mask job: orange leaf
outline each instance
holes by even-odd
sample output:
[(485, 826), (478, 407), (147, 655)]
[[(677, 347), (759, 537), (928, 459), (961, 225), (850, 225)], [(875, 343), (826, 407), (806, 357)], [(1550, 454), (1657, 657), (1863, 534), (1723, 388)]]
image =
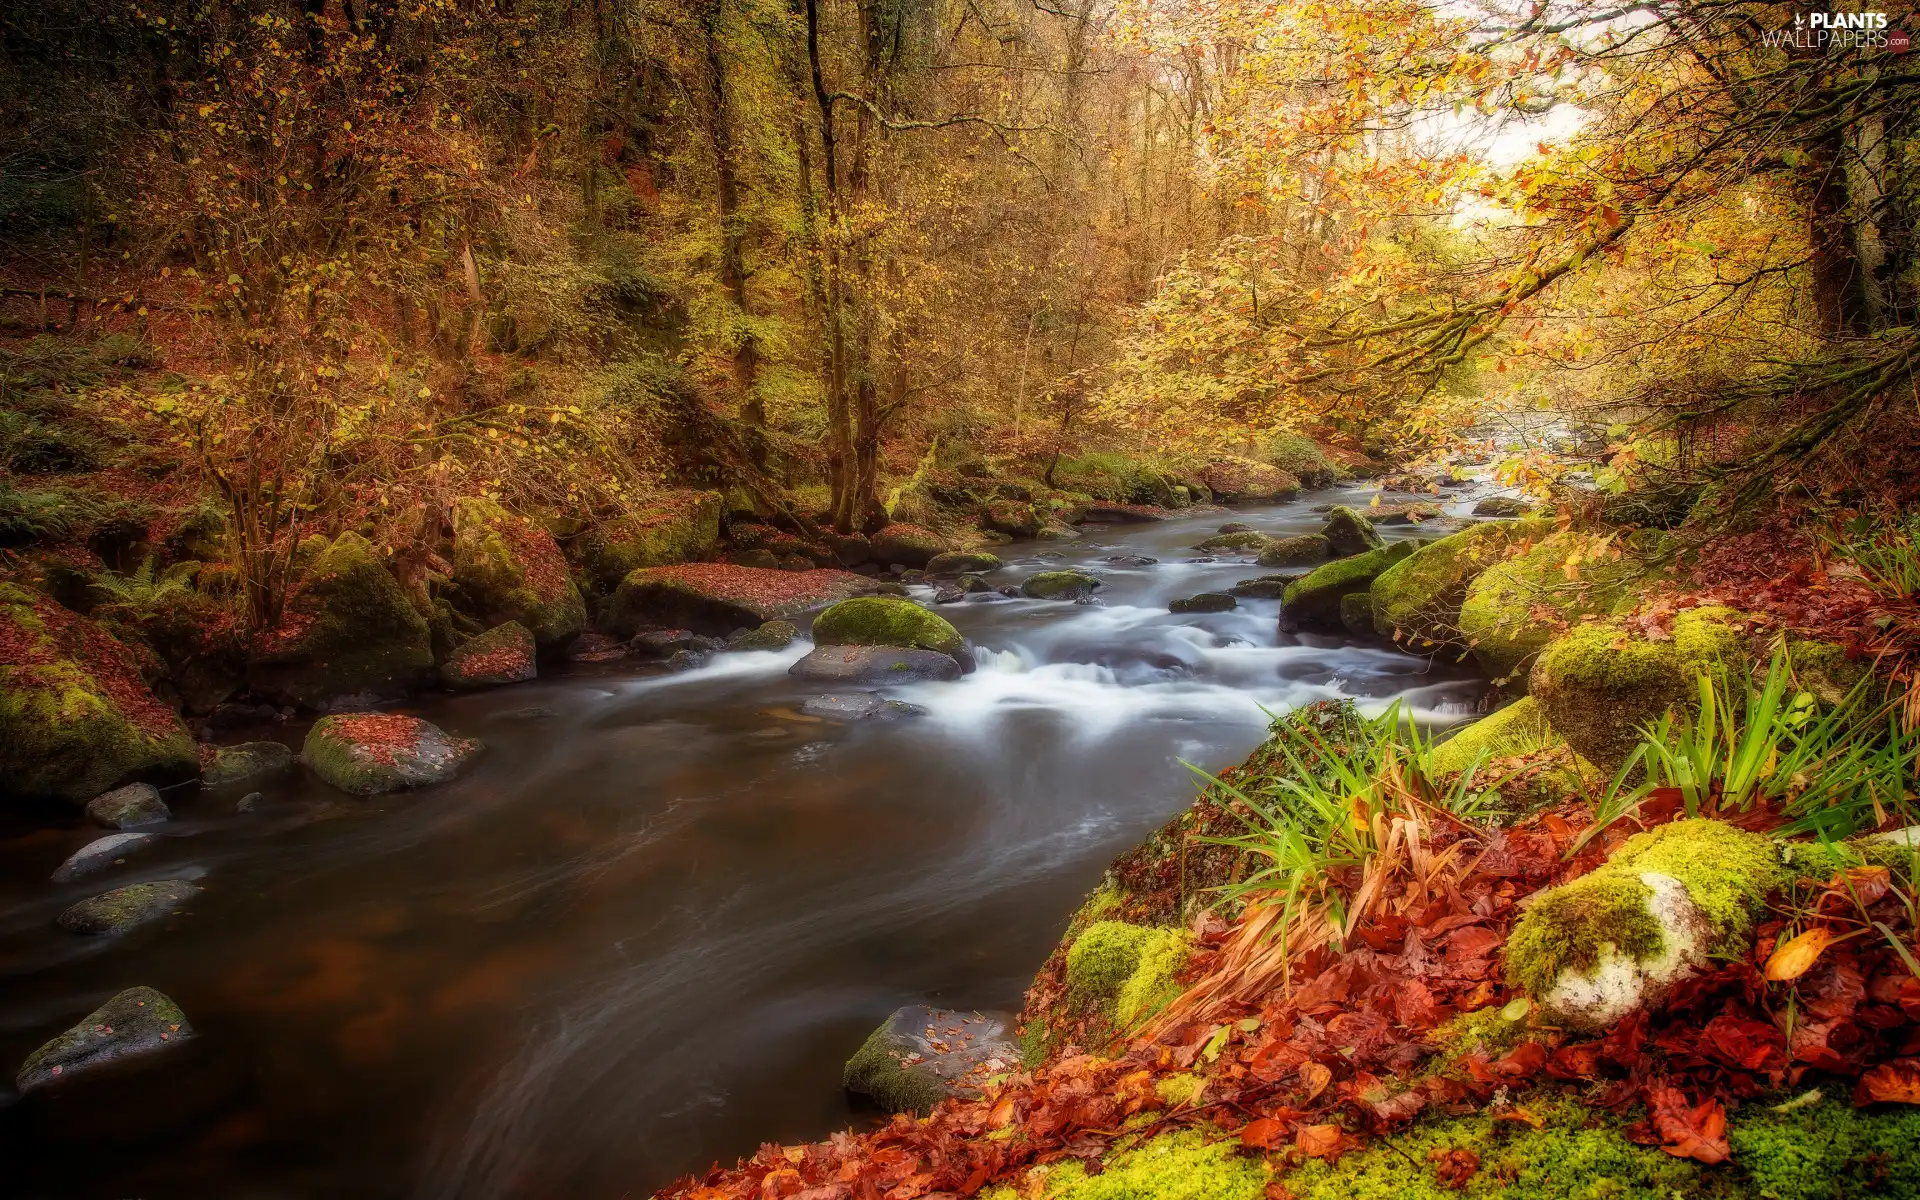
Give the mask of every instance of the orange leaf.
[(1856, 1093), (1856, 1101), (1901, 1103), (1920, 1105), (1920, 1064), (1912, 1060), (1903, 1060), (1878, 1066), (1862, 1075)]
[(1798, 978), (1809, 970), (1832, 941), (1832, 935), (1825, 927), (1815, 926), (1779, 946), (1770, 957), (1765, 968), (1765, 976), (1769, 981), (1784, 982)]
[(1348, 1148), (1346, 1135), (1339, 1125), (1332, 1124), (1302, 1126), (1296, 1133), (1296, 1145), (1306, 1156), (1334, 1161)]
[(1301, 1065), (1299, 1073), (1302, 1085), (1305, 1089), (1304, 1101), (1310, 1101), (1324, 1090), (1332, 1080), (1332, 1070), (1317, 1061), (1309, 1060)]
[(1665, 1085), (1657, 1085), (1646, 1089), (1652, 1127), (1662, 1139), (1662, 1150), (1671, 1155), (1711, 1164), (1724, 1162), (1731, 1152), (1726, 1139), (1725, 1109), (1718, 1100), (1709, 1098), (1696, 1106), (1690, 1104), (1681, 1090)]
[(1287, 1123), (1271, 1117), (1257, 1119), (1250, 1123), (1242, 1130), (1241, 1139), (1242, 1145), (1252, 1149), (1269, 1150), (1274, 1149), (1283, 1144), (1289, 1131)]
[(989, 1113), (988, 1128), (996, 1130), (1005, 1128), (1011, 1124), (1015, 1115), (1015, 1097), (1009, 1094), (1003, 1096), (994, 1103)]

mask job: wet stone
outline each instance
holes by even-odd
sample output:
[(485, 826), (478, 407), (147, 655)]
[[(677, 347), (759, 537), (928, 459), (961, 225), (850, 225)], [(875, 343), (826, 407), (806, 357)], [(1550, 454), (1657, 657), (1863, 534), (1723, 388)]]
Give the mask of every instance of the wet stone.
[(293, 751), (288, 747), (276, 741), (255, 741), (220, 747), (216, 751), (215, 762), (202, 772), (202, 785), (213, 787), (241, 781), (255, 776), (286, 769), (293, 763)]
[(1201, 613), (1213, 613), (1229, 611), (1237, 608), (1237, 602), (1234, 596), (1224, 593), (1215, 592), (1198, 594), (1187, 598), (1174, 600), (1169, 606), (1169, 612), (1186, 614)]
[(140, 925), (166, 917), (177, 911), (202, 889), (189, 880), (173, 879), (128, 885), (81, 901), (64, 910), (56, 919), (56, 924), (69, 932), (88, 935), (112, 935), (125, 932)]
[(873, 646), (819, 646), (791, 667), (788, 672), (796, 678), (844, 684), (883, 684), (928, 681), (948, 681), (960, 678), (963, 671), (961, 663), (952, 656), (929, 650)]
[(66, 883), (92, 875), (123, 863), (127, 856), (156, 839), (154, 834), (137, 832), (124, 832), (98, 838), (74, 853), (53, 872), (51, 880), (56, 883)]
[(241, 798), (236, 804), (236, 813), (250, 813), (256, 810), (264, 800), (263, 792), (251, 792)]
[(135, 783), (97, 796), (85, 806), (86, 816), (96, 824), (109, 829), (131, 829), (165, 823), (172, 815), (156, 789), (151, 784)]
[(196, 1035), (181, 1009), (171, 999), (151, 987), (139, 986), (120, 992), (69, 1029), (41, 1045), (25, 1059), (14, 1078), (16, 1089), (25, 1094), (114, 1064), (149, 1057), (191, 1040)]
[(975, 1098), (982, 1094), (982, 1086), (988, 1079), (1017, 1068), (1022, 1054), (1011, 1035), (1013, 1020), (1007, 1015), (911, 1006), (896, 1010), (845, 1065), (843, 1083), (847, 1090), (870, 1096), (888, 1111), (925, 1114), (940, 1100), (950, 1097)]
[(836, 693), (811, 697), (799, 707), (804, 715), (847, 721), (894, 717), (925, 715), (928, 710), (921, 706), (886, 698), (876, 693)]

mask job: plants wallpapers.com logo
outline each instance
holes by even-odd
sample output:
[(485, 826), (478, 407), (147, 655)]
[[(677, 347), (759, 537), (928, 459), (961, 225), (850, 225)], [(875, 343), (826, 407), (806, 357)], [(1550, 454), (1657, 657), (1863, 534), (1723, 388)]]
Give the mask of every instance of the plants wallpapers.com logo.
[(1766, 44), (1776, 48), (1805, 51), (1905, 53), (1911, 46), (1911, 37), (1905, 30), (1892, 28), (1886, 12), (1868, 11), (1864, 12), (1820, 12), (1795, 14), (1792, 26), (1764, 33), (1762, 37)]

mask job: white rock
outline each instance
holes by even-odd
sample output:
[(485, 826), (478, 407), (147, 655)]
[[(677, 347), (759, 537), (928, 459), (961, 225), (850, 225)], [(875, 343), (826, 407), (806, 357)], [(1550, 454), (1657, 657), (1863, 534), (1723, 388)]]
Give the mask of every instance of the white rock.
[(1920, 824), (1875, 835), (1871, 840), (1878, 842), (1897, 845), (1910, 849), (1920, 845)]
[(74, 853), (52, 873), (51, 880), (57, 883), (69, 882), (103, 870), (114, 864), (119, 857), (154, 839), (154, 835), (140, 832), (125, 832), (98, 838)]
[(1639, 877), (1651, 890), (1646, 909), (1662, 927), (1664, 948), (1658, 956), (1638, 961), (1608, 942), (1602, 946), (1598, 962), (1590, 969), (1563, 968), (1540, 1003), (1557, 1022), (1579, 1029), (1595, 1031), (1606, 1029), (1635, 1011), (1658, 1003), (1677, 983), (1709, 964), (1713, 927), (1678, 878), (1649, 871)]

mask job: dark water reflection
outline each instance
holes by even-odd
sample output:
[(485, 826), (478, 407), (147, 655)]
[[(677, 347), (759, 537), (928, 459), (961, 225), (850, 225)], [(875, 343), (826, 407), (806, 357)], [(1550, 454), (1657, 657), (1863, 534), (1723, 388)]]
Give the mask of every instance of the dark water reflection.
[[(750, 1151), (762, 1140), (807, 1138), (868, 1119), (838, 1088), (839, 1064), (892, 1008), (907, 1002), (1010, 1009), (1105, 863), (1192, 796), (1182, 758), (1217, 769), (1255, 745), (1270, 711), (1330, 696), (1405, 697), (1431, 719), (1464, 715), (1480, 690), (1466, 675), (1383, 649), (1318, 638), (1277, 646), (1272, 601), (1212, 616), (1170, 616), (1166, 601), (1260, 573), (1244, 563), (1186, 564), (1190, 545), (1228, 517), (1217, 514), (1097, 532), (1073, 547), (1013, 546), (1006, 581), (1064, 560), (1103, 568), (1105, 607), (1018, 600), (943, 607), (980, 649), (981, 671), (962, 682), (898, 689), (931, 716), (849, 726), (802, 717), (803, 689), (784, 673), (798, 653), (734, 655), (689, 676), (653, 677), (625, 667), (422, 704), (411, 710), (492, 747), (470, 778), (420, 795), (353, 801), (297, 775), (214, 793), (179, 795), (162, 845), (118, 875), (59, 888), (44, 879), (91, 832), (75, 826), (0, 841), (0, 1060), (9, 1065), (118, 989), (144, 982), (175, 996), (203, 1036), (194, 1062), (114, 1091), (119, 1107), (11, 1103), (0, 1115), (7, 1183), (32, 1196), (610, 1197), (645, 1194), (675, 1175)], [(105, 885), (184, 874), (207, 888), (187, 915), (114, 943), (76, 940), (50, 925), (59, 908)], [(1316, 527), (1305, 502), (1231, 516), (1276, 533)], [(235, 794), (261, 787), (261, 810), (233, 816)], [(1123, 552), (1171, 561), (1125, 569), (1103, 561)]]

